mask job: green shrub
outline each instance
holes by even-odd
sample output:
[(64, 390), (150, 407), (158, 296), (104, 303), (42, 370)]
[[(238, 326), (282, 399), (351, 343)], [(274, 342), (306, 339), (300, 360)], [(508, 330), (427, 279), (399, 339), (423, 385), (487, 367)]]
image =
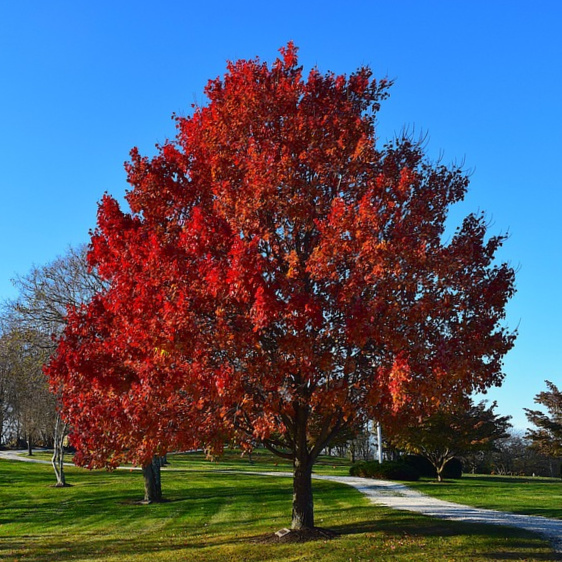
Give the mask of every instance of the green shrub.
[(407, 455), (403, 458), (405, 462), (413, 467), (419, 472), (420, 476), (430, 478), (437, 478), (436, 469), (428, 459), (420, 455)]
[(461, 460), (456, 458), (454, 458), (447, 462), (444, 468), (443, 475), (444, 478), (453, 479), (461, 479), (463, 471), (463, 466)]
[(376, 461), (361, 461), (353, 464), (350, 468), (350, 475), (377, 479), (415, 481), (419, 479), (420, 475), (418, 471), (410, 465), (402, 461), (385, 461), (381, 464)]
[[(419, 472), (420, 476), (431, 478), (436, 478), (437, 474), (435, 468), (428, 459), (420, 455), (408, 455), (404, 457), (404, 461), (413, 467)], [(443, 478), (450, 479), (460, 479), (462, 476), (463, 468), (462, 463), (458, 458), (453, 458), (446, 463), (443, 473)]]

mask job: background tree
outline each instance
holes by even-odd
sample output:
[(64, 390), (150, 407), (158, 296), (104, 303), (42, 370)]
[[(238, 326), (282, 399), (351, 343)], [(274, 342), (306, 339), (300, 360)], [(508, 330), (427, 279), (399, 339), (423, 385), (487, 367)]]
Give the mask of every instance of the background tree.
[(17, 298), (5, 304), (7, 308), (23, 327), (31, 329), (46, 335), (45, 344), (51, 351), (56, 347), (51, 336), (59, 336), (66, 322), (68, 307), (77, 307), (90, 300), (103, 286), (101, 279), (89, 265), (87, 259), (88, 248), (85, 244), (75, 248), (69, 247), (66, 253), (46, 265), (32, 267), (28, 274), (16, 276), (13, 283), (18, 292)]
[(555, 463), (532, 447), (532, 442), (525, 436), (524, 432), (513, 432), (505, 439), (501, 439), (496, 443), (495, 450), (491, 452), (491, 468), (493, 472), (497, 474), (518, 475), (527, 475), (554, 476), (560, 474), (555, 468), (560, 464)]
[(358, 424), (355, 426), (350, 426), (341, 432), (331, 440), (328, 449), (330, 456), (334, 451), (337, 456), (343, 457), (348, 455), (351, 462), (355, 462), (357, 456), (362, 460), (370, 460), (369, 454), (370, 434), (367, 425)]
[(562, 457), (562, 392), (551, 381), (545, 381), (548, 390), (537, 394), (534, 401), (546, 408), (547, 413), (537, 410), (525, 409), (528, 420), (537, 428), (527, 430), (527, 437), (532, 441), (532, 447), (544, 455), (550, 457), (558, 458)]
[(2, 428), (11, 429), (11, 441), (17, 445), (24, 439), (27, 443), (28, 454), (32, 456), (34, 443), (38, 443), (44, 446), (50, 444), (55, 410), (53, 397), (50, 393), (47, 381), (42, 371), (43, 364), (47, 358), (38, 343), (42, 336), (35, 332), (21, 330), (20, 326), (8, 325), (4, 321), (1, 326), (0, 345), (0, 384), (2, 392)]
[[(16, 277), (13, 281), (18, 293), (17, 299), (4, 303), (3, 316), (11, 328), (12, 337), (15, 333), (25, 351), (24, 357), (33, 356), (36, 362), (33, 369), (28, 368), (25, 377), (20, 379), (17, 389), (17, 396), (30, 395), (24, 382), (32, 376), (34, 385), (43, 389), (48, 387), (48, 382), (41, 370), (56, 348), (56, 341), (65, 326), (68, 308), (77, 306), (90, 300), (103, 286), (100, 279), (86, 261), (87, 247), (83, 245), (77, 248), (69, 248), (66, 254), (43, 266), (35, 266), (25, 275)], [(67, 431), (67, 423), (60, 418), (56, 407), (57, 401), (52, 397), (41, 407), (50, 408), (51, 428), (50, 433), (54, 451), (52, 462), (57, 480), (57, 486), (64, 486), (66, 482), (64, 471), (64, 442)], [(42, 402), (33, 399), (25, 402), (36, 410)], [(56, 398), (58, 391), (55, 387), (54, 392)]]
[(510, 426), (509, 420), (510, 416), (500, 416), (494, 413), (495, 402), (487, 409), (485, 401), (467, 408), (459, 407), (440, 410), (422, 421), (409, 424), (395, 431), (390, 440), (394, 446), (404, 451), (421, 455), (431, 462), (437, 473), (438, 482), (443, 480), (443, 471), (447, 462), (454, 458), (478, 451), (491, 450), (497, 441), (508, 436), (507, 430)]
[(537, 450), (531, 447), (531, 442), (525, 435), (525, 431), (510, 431), (508, 437), (497, 440), (492, 450), (474, 451), (463, 455), (462, 459), (467, 471), (480, 474), (488, 474), (553, 477), (560, 474), (560, 461), (540, 454)]
[[(514, 273), (507, 265), (493, 265), (494, 256), (505, 237), (487, 237), (484, 217), (470, 214), (447, 244), (442, 239), (448, 208), (463, 198), (469, 181), (459, 168), (430, 164), (420, 145), (404, 137), (380, 148), (376, 146), (375, 117), (390, 83), (373, 79), (365, 67), (347, 77), (312, 70), (305, 80), (293, 45), (289, 44), (271, 67), (257, 60), (229, 63), (226, 75), (207, 85), (208, 106), (195, 108), (191, 117), (177, 119), (178, 138), (163, 145), (152, 160), (133, 150), (127, 169), (131, 190), (126, 194), (131, 213), (123, 212), (116, 200), (107, 195), (101, 202), (89, 260), (109, 286), (102, 296), (73, 315), (49, 374), (61, 388), (66, 411), (76, 413), (92, 393), (102, 394), (120, 410), (120, 400), (137, 386), (144, 392), (135, 423), (158, 432), (165, 421), (152, 415), (153, 395), (174, 400), (183, 397), (184, 414), (193, 419), (218, 416), (242, 443), (260, 442), (275, 453), (293, 461), (293, 529), (314, 527), (311, 471), (317, 456), (339, 433), (368, 419), (378, 419), (386, 425), (432, 412), (441, 403), (502, 381), (501, 361), (515, 339), (502, 325), (506, 302), (513, 292)], [(102, 358), (109, 350), (117, 361), (101, 368), (78, 352), (92, 339)], [(79, 448), (88, 441), (86, 425), (73, 435)], [(150, 438), (146, 447), (147, 458), (160, 446)], [(171, 426), (178, 426), (178, 416), (168, 409)], [(115, 442), (130, 435), (114, 433)]]
[(0, 447), (5, 446), (9, 440), (8, 433), (8, 427), (10, 422), (13, 398), (12, 393), (13, 387), (10, 376), (11, 370), (11, 362), (7, 348), (7, 343), (3, 328), (0, 328), (2, 331), (0, 338)]

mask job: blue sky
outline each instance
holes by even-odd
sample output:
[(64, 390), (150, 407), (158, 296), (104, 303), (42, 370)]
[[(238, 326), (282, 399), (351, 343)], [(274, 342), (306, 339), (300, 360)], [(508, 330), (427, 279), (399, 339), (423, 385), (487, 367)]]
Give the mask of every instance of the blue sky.
[(428, 153), (447, 162), (462, 161), (473, 174), (469, 196), (450, 214), (453, 223), (470, 211), (485, 210), (492, 233), (511, 233), (500, 257), (518, 268), (517, 293), (508, 308), (508, 325), (519, 328), (518, 342), (506, 359), (504, 385), (488, 394), (498, 401), (500, 413), (512, 415), (515, 427), (527, 427), (522, 407), (532, 407), (534, 394), (544, 389), (545, 378), (562, 385), (561, 346), (562, 290), (562, 235), (559, 216), (562, 199), (561, 149), (562, 111), (562, 3), (555, 0), (362, 1), (204, 2), (166, 1), (73, 2), (28, 0), (0, 4), (0, 299), (16, 296), (9, 279), (66, 252), (68, 246), (88, 241), (88, 231), (95, 226), (96, 205), (105, 190), (121, 198), (126, 187), (123, 163), (134, 145), (146, 154), (154, 153), (154, 144), (175, 135), (171, 113), (188, 114), (192, 103), (204, 103), (203, 88), (207, 80), (224, 73), (226, 59), (259, 57), (272, 62), (279, 48), (292, 39), (299, 48), (302, 65), (348, 74), (361, 65), (370, 64), (376, 76), (395, 79), (395, 84), (379, 115), (379, 137), (384, 140), (405, 128), (428, 135)]

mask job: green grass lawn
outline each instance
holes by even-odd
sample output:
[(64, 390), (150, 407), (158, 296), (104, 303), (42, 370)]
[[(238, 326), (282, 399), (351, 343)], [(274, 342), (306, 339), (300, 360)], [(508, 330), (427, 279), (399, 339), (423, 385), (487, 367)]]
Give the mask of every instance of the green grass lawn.
[(437, 498), (478, 507), (518, 513), (562, 519), (562, 480), (551, 478), (498, 476), (480, 475), (464, 475), (460, 480), (448, 480), (442, 483), (426, 479), (407, 484), (422, 492)]
[[(298, 544), (262, 544), (258, 539), (290, 524), (291, 479), (224, 472), (230, 470), (284, 470), (288, 468), (267, 455), (254, 455), (254, 465), (233, 452), (218, 463), (211, 463), (198, 454), (171, 456), (171, 468), (163, 473), (163, 488), (167, 503), (146, 506), (135, 504), (143, 495), (142, 476), (139, 471), (91, 472), (72, 467), (67, 469), (69, 488), (53, 488), (54, 477), (50, 466), (0, 460), (0, 561), (169, 561), (184, 560), (207, 561), (299, 561), (304, 560), (341, 561), (394, 560), (408, 561), (501, 560), (557, 560), (548, 544), (531, 534), (512, 529), (446, 522), (371, 505), (360, 493), (350, 487), (323, 481), (314, 481), (316, 524), (340, 533), (336, 539)], [(325, 459), (316, 471), (347, 473), (345, 460)]]

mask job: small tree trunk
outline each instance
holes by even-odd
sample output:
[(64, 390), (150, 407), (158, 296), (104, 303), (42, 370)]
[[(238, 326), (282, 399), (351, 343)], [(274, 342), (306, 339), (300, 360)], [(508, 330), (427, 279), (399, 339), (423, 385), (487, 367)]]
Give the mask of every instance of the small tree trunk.
[[(4, 441), (4, 414), (3, 399), (0, 403), (0, 447), (1, 447)], [(2, 398), (3, 394), (3, 392), (1, 388), (0, 390), (0, 398)]]
[(445, 457), (434, 463), (433, 463), (436, 470), (437, 476), (437, 481), (439, 482), (443, 482), (443, 474), (445, 466), (450, 458), (451, 457)]
[(349, 446), (349, 455), (350, 461), (351, 463), (355, 463), (356, 457), (356, 451), (355, 442), (353, 441), (352, 440)]
[(163, 501), (161, 483), (161, 467), (160, 458), (155, 456), (150, 463), (142, 467), (142, 470), (144, 479), (145, 491), (144, 502), (149, 504)]
[(57, 481), (55, 487), (66, 487), (66, 481), (64, 469), (64, 440), (66, 436), (67, 424), (63, 422), (59, 415), (57, 415), (54, 434), (53, 445), (53, 451), (52, 464)]
[(28, 456), (33, 456), (33, 446), (32, 439), (30, 434), (28, 434), (27, 439), (27, 444)]
[(380, 465), (383, 461), (383, 452), (382, 431), (382, 427), (379, 421), (376, 425), (377, 435), (377, 459)]

